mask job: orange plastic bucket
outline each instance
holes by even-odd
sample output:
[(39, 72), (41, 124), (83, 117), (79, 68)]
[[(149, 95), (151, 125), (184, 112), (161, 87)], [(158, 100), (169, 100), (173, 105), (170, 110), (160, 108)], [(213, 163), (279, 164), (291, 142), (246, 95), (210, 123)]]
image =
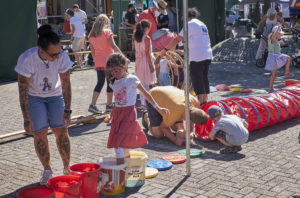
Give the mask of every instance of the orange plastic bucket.
[(31, 187), (24, 189), (18, 193), (18, 198), (53, 198), (55, 197), (55, 193), (53, 189), (49, 188), (48, 188), (45, 186), (33, 186), (35, 187)]
[(78, 164), (72, 165), (69, 169), (71, 175), (75, 175), (80, 176), (81, 182), (82, 180), (81, 190), (82, 194), (82, 198), (98, 198), (99, 196), (100, 188), (99, 190), (98, 186), (100, 171), (100, 165), (93, 163), (80, 163)]
[(81, 181), (79, 176), (71, 175), (65, 175), (61, 176), (58, 176), (50, 179), (47, 183), (47, 187), (52, 188), (54, 189), (55, 193), (55, 198), (80, 198), (81, 196), (81, 185), (82, 181)]
[(299, 83), (299, 80), (296, 80), (292, 79), (290, 80), (285, 80), (285, 86), (293, 85)]

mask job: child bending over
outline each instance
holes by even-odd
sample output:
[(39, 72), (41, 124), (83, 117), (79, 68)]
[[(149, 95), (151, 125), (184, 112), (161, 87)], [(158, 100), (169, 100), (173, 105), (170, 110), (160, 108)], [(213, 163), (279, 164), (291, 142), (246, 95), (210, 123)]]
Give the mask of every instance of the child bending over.
[(247, 142), (249, 134), (248, 129), (247, 131), (248, 123), (243, 119), (242, 119), (235, 115), (224, 115), (223, 112), (220, 107), (213, 105), (208, 110), (208, 114), (212, 120), (216, 121), (216, 123), (209, 136), (212, 140), (216, 139), (226, 146), (225, 148), (220, 151), (220, 153), (225, 154), (236, 153), (242, 150), (241, 145)]

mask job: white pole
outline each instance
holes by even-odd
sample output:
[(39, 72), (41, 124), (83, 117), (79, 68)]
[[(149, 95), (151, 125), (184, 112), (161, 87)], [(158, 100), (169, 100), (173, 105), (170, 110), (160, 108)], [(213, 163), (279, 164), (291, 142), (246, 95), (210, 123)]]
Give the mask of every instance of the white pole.
[(189, 57), (188, 38), (188, 18), (187, 14), (188, 4), (188, 0), (183, 0), (183, 18), (184, 16), (183, 25), (183, 29), (184, 41), (183, 39), (184, 45), (184, 69), (185, 89), (185, 110), (186, 130), (186, 157), (187, 161), (186, 166), (186, 175), (189, 176), (191, 175), (190, 160), (190, 124), (189, 105)]
[(176, 32), (179, 33), (179, 19), (178, 6), (178, 0), (176, 0), (176, 21), (177, 27), (176, 28)]

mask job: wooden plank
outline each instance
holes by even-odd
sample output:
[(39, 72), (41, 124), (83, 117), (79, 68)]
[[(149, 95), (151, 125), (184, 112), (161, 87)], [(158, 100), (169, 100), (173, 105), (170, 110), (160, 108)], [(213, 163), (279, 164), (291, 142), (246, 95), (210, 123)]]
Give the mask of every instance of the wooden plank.
[(19, 135), (25, 134), (25, 130), (20, 130), (22, 131), (16, 131), (8, 134), (0, 135), (0, 139), (6, 138)]
[[(103, 116), (105, 116), (109, 114), (111, 112), (106, 112), (102, 114), (93, 114), (85, 116), (84, 115), (80, 115), (74, 116), (71, 118), (71, 122), (70, 126), (71, 126), (82, 123), (94, 123), (90, 121), (96, 118), (96, 121)], [(6, 134), (0, 135), (0, 139), (2, 139), (19, 135), (22, 135), (26, 133), (25, 130), (19, 130), (21, 131), (17, 131)], [(48, 131), (51, 132), (51, 130)]]
[(73, 52), (67, 54), (69, 55), (82, 54), (87, 54), (92, 52), (90, 51), (81, 51), (77, 52)]
[(73, 119), (71, 122), (70, 126), (73, 125), (83, 123), (93, 123), (97, 122), (97, 119), (102, 118), (104, 116), (106, 116), (110, 114), (110, 112), (104, 112), (106, 113), (98, 114), (93, 114), (79, 118), (80, 119)]
[[(61, 43), (66, 43), (70, 42), (70, 40), (60, 40)], [(115, 33), (113, 36), (113, 38), (117, 38), (118, 37)], [(88, 42), (87, 40), (86, 42)]]

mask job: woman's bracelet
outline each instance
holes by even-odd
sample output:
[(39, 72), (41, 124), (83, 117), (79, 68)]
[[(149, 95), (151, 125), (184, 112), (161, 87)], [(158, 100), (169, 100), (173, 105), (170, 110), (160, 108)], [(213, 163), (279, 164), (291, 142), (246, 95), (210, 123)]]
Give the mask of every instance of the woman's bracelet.
[(155, 104), (154, 102), (152, 106), (157, 109), (158, 107), (158, 105), (155, 101)]

